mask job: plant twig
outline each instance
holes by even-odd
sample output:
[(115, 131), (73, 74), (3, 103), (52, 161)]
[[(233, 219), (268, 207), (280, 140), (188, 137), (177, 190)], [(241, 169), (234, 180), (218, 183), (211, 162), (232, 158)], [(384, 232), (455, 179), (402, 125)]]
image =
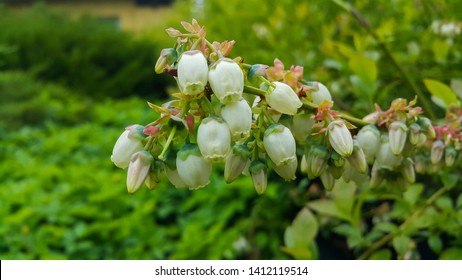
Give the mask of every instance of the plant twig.
[(427, 199), (423, 205), (409, 216), (399, 227), (399, 231), (390, 233), (384, 236), (380, 239), (374, 243), (362, 254), (358, 258), (358, 260), (365, 260), (371, 255), (378, 249), (385, 245), (390, 241), (398, 234), (405, 230), (408, 225), (417, 217), (428, 207), (432, 205), (436, 200), (439, 197), (448, 190), (443, 186), (430, 197)]

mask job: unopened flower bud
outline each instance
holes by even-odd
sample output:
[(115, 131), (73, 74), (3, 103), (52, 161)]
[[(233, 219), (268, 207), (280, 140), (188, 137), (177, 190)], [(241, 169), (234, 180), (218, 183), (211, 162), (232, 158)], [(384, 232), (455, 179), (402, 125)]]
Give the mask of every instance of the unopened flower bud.
[(321, 181), (325, 189), (328, 191), (332, 190), (335, 184), (335, 179), (333, 175), (329, 171), (329, 169), (326, 170), (328, 171), (323, 172), (320, 176)]
[(264, 134), (263, 142), (266, 152), (274, 164), (277, 166), (283, 165), (291, 161), (296, 158), (296, 145), (295, 140), (292, 134), (288, 128), (280, 124), (271, 124), (266, 130)]
[(409, 126), (410, 131), (409, 132), (409, 137), (410, 143), (419, 147), (423, 145), (426, 142), (427, 138), (425, 134), (418, 123), (414, 123)]
[(378, 148), (380, 144), (380, 133), (375, 125), (367, 125), (360, 129), (356, 137), (356, 140), (358, 144), (362, 149), (366, 158), (367, 163), (372, 164), (374, 161)]
[(293, 116), (291, 130), (295, 138), (298, 142), (304, 143), (304, 142), (309, 135), (312, 127), (315, 122), (313, 114), (297, 114)]
[(167, 48), (162, 50), (158, 59), (155, 65), (155, 71), (158, 75), (159, 74), (163, 73), (165, 66), (173, 64), (177, 59), (177, 53), (175, 49), (173, 48)]
[(329, 158), (329, 153), (326, 146), (320, 145), (315, 144), (308, 147), (305, 153), (306, 157), (307, 165), (308, 168), (307, 173), (309, 180), (320, 176), (324, 171), (327, 167), (327, 162)]
[(300, 166), (300, 170), (302, 173), (307, 174), (308, 170), (308, 166), (305, 153), (304, 153), (301, 160)]
[(231, 142), (231, 138), (230, 131), (226, 123), (223, 119), (216, 117), (210, 117), (203, 119), (198, 129), (197, 136), (197, 143), (199, 147), (201, 153), (206, 160), (213, 163), (219, 162), (223, 162), (225, 160), (226, 156), (230, 149)]
[(422, 129), (426, 134), (429, 139), (433, 139), (436, 137), (436, 133), (429, 119), (424, 117), (420, 117), (417, 122), (419, 122), (418, 123)]
[(431, 151), (431, 160), (432, 164), (436, 164), (439, 163), (443, 156), (444, 152), (445, 146), (443, 142), (439, 140), (438, 140), (433, 143)]
[(416, 155), (414, 158), (414, 164), (415, 172), (422, 174), (426, 172), (426, 157), (423, 155)]
[(380, 185), (384, 179), (383, 174), (381, 169), (378, 165), (377, 162), (375, 162), (372, 167), (370, 184), (371, 184), (372, 187), (376, 187)]
[(285, 180), (288, 181), (294, 180), (296, 177), (295, 173), (296, 173), (298, 162), (297, 158), (296, 157), (291, 160), (279, 166), (275, 165), (273, 167), (277, 174)]
[(312, 103), (318, 106), (325, 101), (332, 101), (332, 97), (328, 89), (322, 83), (316, 82), (314, 83), (313, 84), (314, 90), (311, 91), (312, 101)]
[(458, 153), (454, 147), (446, 147), (445, 152), (445, 162), (446, 166), (451, 167), (452, 167), (454, 163)]
[(376, 124), (380, 115), (379, 112), (375, 112), (371, 113), (362, 118), (362, 120), (370, 124)]
[(403, 177), (407, 182), (412, 184), (413, 183), (415, 182), (415, 172), (414, 165), (412, 159), (408, 158), (404, 159), (406, 160), (403, 160), (402, 168), (400, 170)]
[(344, 171), (344, 167), (328, 166), (327, 170), (324, 172), (329, 172), (335, 179), (339, 179), (343, 175)]
[(343, 157), (335, 151), (332, 151), (331, 155), (330, 153), (330, 159), (329, 157), (330, 164), (336, 167), (344, 167), (346, 161), (344, 157)]
[(291, 87), (284, 83), (280, 82), (274, 82), (275, 87), (270, 87), (266, 95), (266, 100), (269, 105), (274, 109), (281, 113), (291, 115), (295, 115), (297, 111), (302, 105), (302, 103), (297, 95)]
[(193, 144), (185, 144), (177, 154), (176, 164), (179, 176), (184, 183), (191, 189), (198, 189), (204, 187), (209, 183), (209, 179), (212, 171), (212, 165), (203, 158), (199, 149), (197, 145)]
[(199, 51), (185, 51), (181, 56), (178, 63), (178, 83), (181, 90), (184, 94), (189, 95), (196, 95), (204, 91), (208, 78), (208, 68), (207, 61), (203, 54)]
[(227, 156), (225, 163), (224, 177), (226, 182), (229, 183), (233, 182), (235, 179), (241, 175), (249, 160), (250, 152), (249, 148), (245, 145), (239, 144), (241, 145), (235, 145)]
[(267, 167), (265, 163), (261, 160), (255, 160), (251, 162), (249, 169), (250, 174), (255, 188), (258, 194), (262, 194), (266, 191), (267, 185)]
[(245, 141), (249, 137), (252, 123), (252, 113), (251, 109), (245, 98), (238, 101), (224, 106), (221, 111), (221, 115), (225, 121), (228, 125), (231, 135), (233, 141), (238, 142)]
[(252, 67), (248, 70), (247, 77), (248, 79), (251, 83), (256, 84), (260, 82), (259, 77), (263, 77), (266, 78), (267, 76), (266, 72), (268, 68), (268, 65), (259, 64), (255, 64), (251, 66)]
[(335, 120), (330, 123), (327, 128), (328, 135), (329, 139), (329, 142), (334, 150), (342, 156), (347, 157), (351, 155), (353, 151), (353, 142), (352, 137), (350, 132), (346, 126), (343, 120)]
[(367, 164), (365, 156), (363, 151), (361, 147), (355, 141), (354, 144), (353, 152), (350, 157), (347, 158), (350, 163), (358, 172), (362, 173), (366, 173), (367, 171)]
[(405, 123), (404, 123), (400, 121), (395, 121), (389, 125), (389, 140), (390, 148), (394, 155), (398, 155), (402, 152), (406, 142), (408, 129)]
[(154, 159), (151, 165), (151, 167), (145, 181), (146, 186), (150, 189), (154, 189), (161, 180), (165, 172), (165, 165), (163, 161), (156, 159)]
[(244, 76), (242, 70), (236, 62), (230, 59), (226, 58), (221, 58), (215, 63), (211, 66), (208, 77), (210, 85), (216, 97), (224, 104), (229, 104), (240, 100), (243, 92), (244, 86)]
[(129, 193), (133, 193), (137, 191), (143, 183), (148, 175), (153, 158), (151, 154), (145, 150), (141, 150), (132, 155), (128, 168), (127, 177), (127, 189)]
[(142, 140), (146, 137), (143, 133), (144, 126), (138, 125), (133, 125), (126, 128), (125, 130), (119, 137), (115, 144), (111, 157), (111, 159), (116, 166), (124, 169), (128, 167), (132, 156), (135, 153), (142, 150), (143, 148)]
[(402, 156), (398, 156), (393, 154), (391, 151), (390, 144), (387, 136), (383, 136), (385, 137), (382, 137), (380, 146), (377, 152), (376, 160), (374, 164), (376, 164), (378, 168), (385, 168), (390, 170), (394, 169), (400, 165), (402, 160)]

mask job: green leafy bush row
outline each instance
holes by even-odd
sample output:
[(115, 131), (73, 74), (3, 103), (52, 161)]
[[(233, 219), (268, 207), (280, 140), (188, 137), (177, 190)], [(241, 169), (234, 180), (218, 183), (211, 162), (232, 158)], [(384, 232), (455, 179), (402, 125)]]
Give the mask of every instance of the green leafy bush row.
[(113, 97), (124, 97), (132, 95), (149, 96), (156, 94), (159, 99), (164, 96), (165, 88), (171, 80), (163, 77), (153, 75), (153, 65), (160, 50), (155, 43), (147, 39), (136, 39), (126, 33), (116, 30), (112, 27), (106, 25), (94, 18), (87, 17), (74, 21), (70, 20), (68, 16), (54, 13), (50, 11), (44, 6), (39, 6), (23, 11), (14, 11), (0, 5), (0, 62), (0, 70), (17, 70), (30, 72), (41, 80), (56, 82), (71, 88), (82, 94), (96, 98)]

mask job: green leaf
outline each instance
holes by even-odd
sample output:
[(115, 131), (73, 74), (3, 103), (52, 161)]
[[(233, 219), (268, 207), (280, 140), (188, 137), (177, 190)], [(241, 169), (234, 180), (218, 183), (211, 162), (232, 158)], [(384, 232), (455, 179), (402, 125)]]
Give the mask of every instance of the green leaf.
[(446, 250), (440, 255), (440, 260), (462, 260), (462, 249), (458, 248), (450, 248)]
[(450, 85), (451, 88), (460, 100), (462, 99), (462, 80), (458, 79), (452, 79)]
[(296, 259), (299, 260), (304, 260), (311, 259), (313, 258), (313, 254), (311, 252), (308, 248), (294, 248), (282, 247), (281, 250), (282, 251), (290, 255)]
[(435, 202), (435, 205), (439, 208), (443, 210), (450, 211), (452, 210), (453, 206), (452, 202), (450, 198), (446, 196), (441, 196), (443, 197), (439, 197)]
[(435, 60), (442, 63), (446, 62), (446, 61), (450, 46), (443, 40), (437, 39), (432, 41), (432, 50), (434, 54)]
[(342, 179), (336, 181), (335, 186), (331, 192), (333, 199), (339, 210), (343, 212), (345, 216), (350, 217), (353, 207), (355, 198), (356, 188), (356, 184), (352, 181), (347, 183)]
[(390, 250), (388, 249), (382, 249), (372, 254), (369, 258), (369, 260), (390, 260), (392, 256), (392, 254)]
[(458, 208), (462, 208), (462, 194), (460, 194), (457, 199), (456, 206)]
[(442, 176), (442, 181), (444, 185), (447, 189), (451, 189), (452, 188), (457, 184), (459, 177), (459, 175), (457, 174), (449, 174), (447, 173)]
[(303, 208), (297, 215), (294, 220), (291, 226), (291, 234), (293, 239), (293, 243), (294, 247), (308, 247), (313, 241), (317, 233), (318, 229), (318, 225), (317, 221), (315, 217), (309, 209)]
[(411, 185), (403, 194), (404, 200), (409, 203), (410, 206), (413, 207), (417, 201), (423, 189), (423, 186), (419, 184), (414, 184), (416, 185)]
[(451, 104), (454, 104), (459, 105), (459, 102), (455, 94), (450, 87), (436, 80), (430, 79), (424, 79), (423, 81), (425, 85), (428, 90), (432, 95), (432, 99), (436, 105), (440, 106), (444, 109), (448, 108)]
[(442, 243), (441, 239), (438, 235), (434, 234), (436, 235), (431, 235), (428, 240), (428, 245), (432, 251), (436, 253), (440, 253), (442, 248)]
[(392, 242), (393, 244), (394, 249), (395, 249), (399, 256), (402, 256), (408, 251), (411, 240), (408, 236), (401, 235), (394, 238)]
[(333, 201), (325, 199), (319, 199), (321, 200), (316, 200), (309, 203), (308, 204), (309, 207), (314, 210), (323, 215), (331, 216), (348, 221), (350, 220), (350, 215), (345, 214), (344, 211), (340, 210), (336, 203)]
[(373, 228), (375, 229), (384, 232), (396, 232), (398, 230), (398, 226), (392, 223), (388, 222), (383, 222), (378, 224)]
[(349, 62), (349, 68), (363, 81), (368, 85), (374, 85), (376, 81), (378, 72), (376, 62), (369, 58), (361, 54), (357, 54), (350, 57)]

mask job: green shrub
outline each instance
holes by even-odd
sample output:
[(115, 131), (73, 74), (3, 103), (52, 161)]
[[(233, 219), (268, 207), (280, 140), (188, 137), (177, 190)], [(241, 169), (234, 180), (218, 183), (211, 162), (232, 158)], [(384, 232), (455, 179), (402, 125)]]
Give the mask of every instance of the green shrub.
[(131, 95), (152, 96), (154, 92), (160, 94), (158, 98), (164, 97), (165, 87), (173, 80), (154, 74), (153, 67), (160, 51), (156, 44), (146, 39), (136, 39), (123, 32), (116, 30), (94, 18), (85, 17), (77, 21), (70, 21), (66, 15), (60, 15), (49, 11), (43, 6), (36, 6), (32, 9), (24, 11), (13, 11), (6, 8), (0, 8), (0, 61), (0, 70), (19, 70), (29, 72), (42, 80), (56, 82), (95, 98), (112, 97), (126, 97)]

